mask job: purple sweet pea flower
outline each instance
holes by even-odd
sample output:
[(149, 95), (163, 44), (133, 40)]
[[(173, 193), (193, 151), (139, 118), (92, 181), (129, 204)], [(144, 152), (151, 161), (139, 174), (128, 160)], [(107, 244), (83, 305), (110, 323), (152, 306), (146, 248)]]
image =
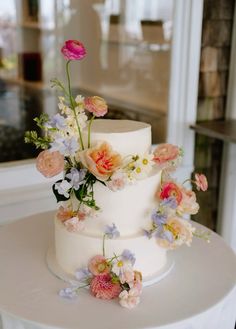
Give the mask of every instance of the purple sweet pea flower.
[(60, 290), (59, 292), (59, 296), (64, 297), (62, 298), (73, 299), (77, 297), (77, 288), (79, 287), (75, 286), (69, 287), (68, 287)]
[(92, 276), (91, 272), (87, 269), (89, 268), (83, 268), (76, 270), (75, 275), (75, 276), (78, 281), (85, 281)]
[(131, 262), (132, 266), (133, 266), (136, 260), (136, 259), (133, 253), (127, 249), (125, 249), (122, 253), (121, 255), (121, 259), (125, 261), (127, 261), (127, 260)]
[(79, 170), (75, 168), (72, 168), (70, 171), (70, 173), (66, 175), (66, 179), (67, 177), (70, 181), (71, 186), (72, 185), (75, 190), (78, 190), (83, 183), (84, 183), (84, 179), (87, 172), (87, 170), (85, 169), (81, 169)]
[(62, 130), (66, 128), (67, 126), (65, 120), (65, 118), (58, 113), (55, 115), (54, 115), (49, 123), (49, 126), (50, 124), (52, 128), (57, 128), (58, 130)]
[(174, 241), (174, 237), (172, 233), (168, 230), (158, 230), (155, 235), (158, 238), (164, 239), (171, 243)]
[(165, 207), (170, 207), (172, 209), (176, 209), (177, 207), (177, 203), (175, 198), (174, 197), (170, 197), (165, 199), (160, 203), (160, 206)]
[(155, 211), (153, 212), (151, 217), (153, 222), (158, 226), (162, 225), (166, 223), (167, 216), (166, 215), (161, 213), (157, 211)]
[(120, 233), (117, 228), (115, 224), (113, 222), (111, 226), (107, 225), (106, 226), (104, 232), (106, 236), (110, 239), (118, 238), (120, 235)]

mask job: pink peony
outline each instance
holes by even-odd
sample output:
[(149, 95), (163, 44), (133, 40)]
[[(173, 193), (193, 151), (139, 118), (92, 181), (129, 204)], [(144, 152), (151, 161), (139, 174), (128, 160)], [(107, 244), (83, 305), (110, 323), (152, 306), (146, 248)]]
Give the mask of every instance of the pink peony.
[(105, 142), (97, 146), (83, 151), (78, 154), (79, 158), (83, 165), (95, 176), (99, 179), (103, 181), (107, 180), (121, 165), (121, 157), (118, 153), (114, 152), (109, 144)]
[(93, 275), (97, 275), (108, 274), (110, 270), (106, 260), (104, 256), (100, 255), (95, 255), (89, 262), (88, 267), (90, 271)]
[(52, 152), (48, 150), (43, 150), (38, 156), (36, 160), (36, 167), (40, 173), (42, 173), (44, 176), (49, 178), (54, 176), (58, 174), (63, 171), (64, 167), (64, 158), (58, 151)]
[(140, 292), (139, 290), (135, 288), (131, 288), (129, 291), (125, 290), (122, 291), (119, 295), (120, 301), (120, 305), (126, 308), (131, 309), (135, 307), (139, 304), (140, 300)]
[(177, 146), (170, 144), (165, 143), (157, 146), (157, 147), (154, 151), (154, 158), (153, 160), (158, 164), (162, 164), (168, 161), (173, 161), (177, 159), (179, 155), (179, 149)]
[(113, 283), (110, 274), (106, 274), (104, 275), (98, 275), (94, 277), (91, 281), (90, 286), (90, 290), (93, 295), (97, 298), (106, 299), (112, 299), (118, 297), (121, 291), (121, 287), (120, 287), (119, 283)]
[(197, 187), (197, 190), (200, 191), (200, 190), (205, 191), (208, 189), (208, 182), (206, 176), (204, 174), (200, 174), (196, 173), (195, 176), (195, 183)]
[(84, 46), (80, 41), (74, 40), (67, 40), (61, 50), (62, 53), (65, 59), (70, 60), (80, 60), (84, 58), (86, 54), (86, 50)]
[(170, 182), (172, 181), (164, 183), (161, 187), (161, 191), (159, 193), (158, 197), (162, 200), (166, 199), (170, 197), (176, 198), (175, 199), (177, 204), (181, 204), (180, 203), (182, 199), (182, 194), (181, 190), (179, 186), (173, 182)]
[(85, 107), (89, 112), (93, 113), (96, 117), (100, 117), (104, 116), (107, 112), (108, 108), (107, 109), (107, 105), (104, 99), (98, 96), (91, 96), (93, 97), (89, 97), (85, 98)]

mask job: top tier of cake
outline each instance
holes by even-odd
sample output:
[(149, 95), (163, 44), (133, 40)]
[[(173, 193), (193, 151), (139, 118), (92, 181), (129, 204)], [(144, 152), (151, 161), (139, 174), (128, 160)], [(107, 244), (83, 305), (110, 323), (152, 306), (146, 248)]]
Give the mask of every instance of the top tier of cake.
[(105, 141), (109, 143), (115, 151), (119, 153), (123, 156), (139, 154), (144, 154), (150, 151), (151, 143), (151, 126), (148, 124), (140, 122), (127, 120), (119, 120), (99, 119), (94, 121), (92, 125), (92, 129), (91, 138), (92, 143), (96, 141)]

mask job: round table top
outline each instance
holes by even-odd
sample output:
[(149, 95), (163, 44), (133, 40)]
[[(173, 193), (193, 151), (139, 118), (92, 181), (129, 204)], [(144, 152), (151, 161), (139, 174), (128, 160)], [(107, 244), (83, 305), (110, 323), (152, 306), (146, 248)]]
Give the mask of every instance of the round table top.
[[(48, 212), (29, 217), (8, 225), (0, 226), (0, 311), (7, 313), (21, 319), (42, 325), (73, 329), (107, 329), (114, 328), (125, 329), (160, 328), (168, 324), (184, 321), (212, 308), (225, 299), (236, 286), (236, 258), (234, 253), (217, 234), (212, 233), (209, 245), (203, 240), (194, 238), (191, 248), (185, 246), (171, 253), (175, 259), (175, 267), (167, 277), (160, 282), (152, 286), (144, 288), (139, 306), (132, 310), (122, 308), (117, 301), (109, 301), (99, 300), (91, 296), (87, 290), (81, 290), (79, 297), (75, 300), (69, 300), (59, 297), (58, 291), (68, 285), (50, 273), (46, 264), (46, 253), (53, 240), (53, 212)], [(199, 228), (199, 224), (193, 224)]]

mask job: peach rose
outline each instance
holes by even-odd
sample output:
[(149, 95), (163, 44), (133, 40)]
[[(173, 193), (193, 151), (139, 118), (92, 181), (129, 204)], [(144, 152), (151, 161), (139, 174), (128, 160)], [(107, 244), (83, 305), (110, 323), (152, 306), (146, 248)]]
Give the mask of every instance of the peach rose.
[(154, 151), (154, 158), (153, 160), (158, 164), (162, 164), (168, 161), (172, 161), (176, 160), (179, 155), (179, 149), (177, 146), (170, 144), (165, 143), (163, 144), (158, 145)]
[(104, 116), (107, 112), (108, 108), (106, 103), (104, 99), (98, 96), (91, 96), (93, 97), (89, 97), (85, 98), (85, 107), (89, 112), (93, 113), (96, 117), (100, 117)]
[(109, 144), (104, 142), (97, 146), (83, 151), (78, 154), (79, 159), (86, 168), (95, 176), (99, 179), (103, 181), (107, 180), (121, 165), (122, 161), (121, 157), (118, 153), (114, 152)]
[(109, 273), (110, 270), (106, 260), (104, 256), (100, 255), (95, 255), (89, 262), (88, 267), (90, 271), (93, 275), (100, 275)]
[(54, 176), (58, 174), (63, 171), (64, 167), (64, 157), (57, 151), (51, 152), (48, 150), (43, 150), (38, 156), (36, 160), (36, 167), (40, 173), (42, 173), (45, 177), (49, 178)]
[(184, 214), (185, 213), (193, 215), (197, 213), (199, 210), (199, 205), (196, 200), (196, 195), (192, 190), (188, 190), (184, 188), (182, 190), (182, 198), (181, 202), (177, 208), (177, 212), (180, 214)]

